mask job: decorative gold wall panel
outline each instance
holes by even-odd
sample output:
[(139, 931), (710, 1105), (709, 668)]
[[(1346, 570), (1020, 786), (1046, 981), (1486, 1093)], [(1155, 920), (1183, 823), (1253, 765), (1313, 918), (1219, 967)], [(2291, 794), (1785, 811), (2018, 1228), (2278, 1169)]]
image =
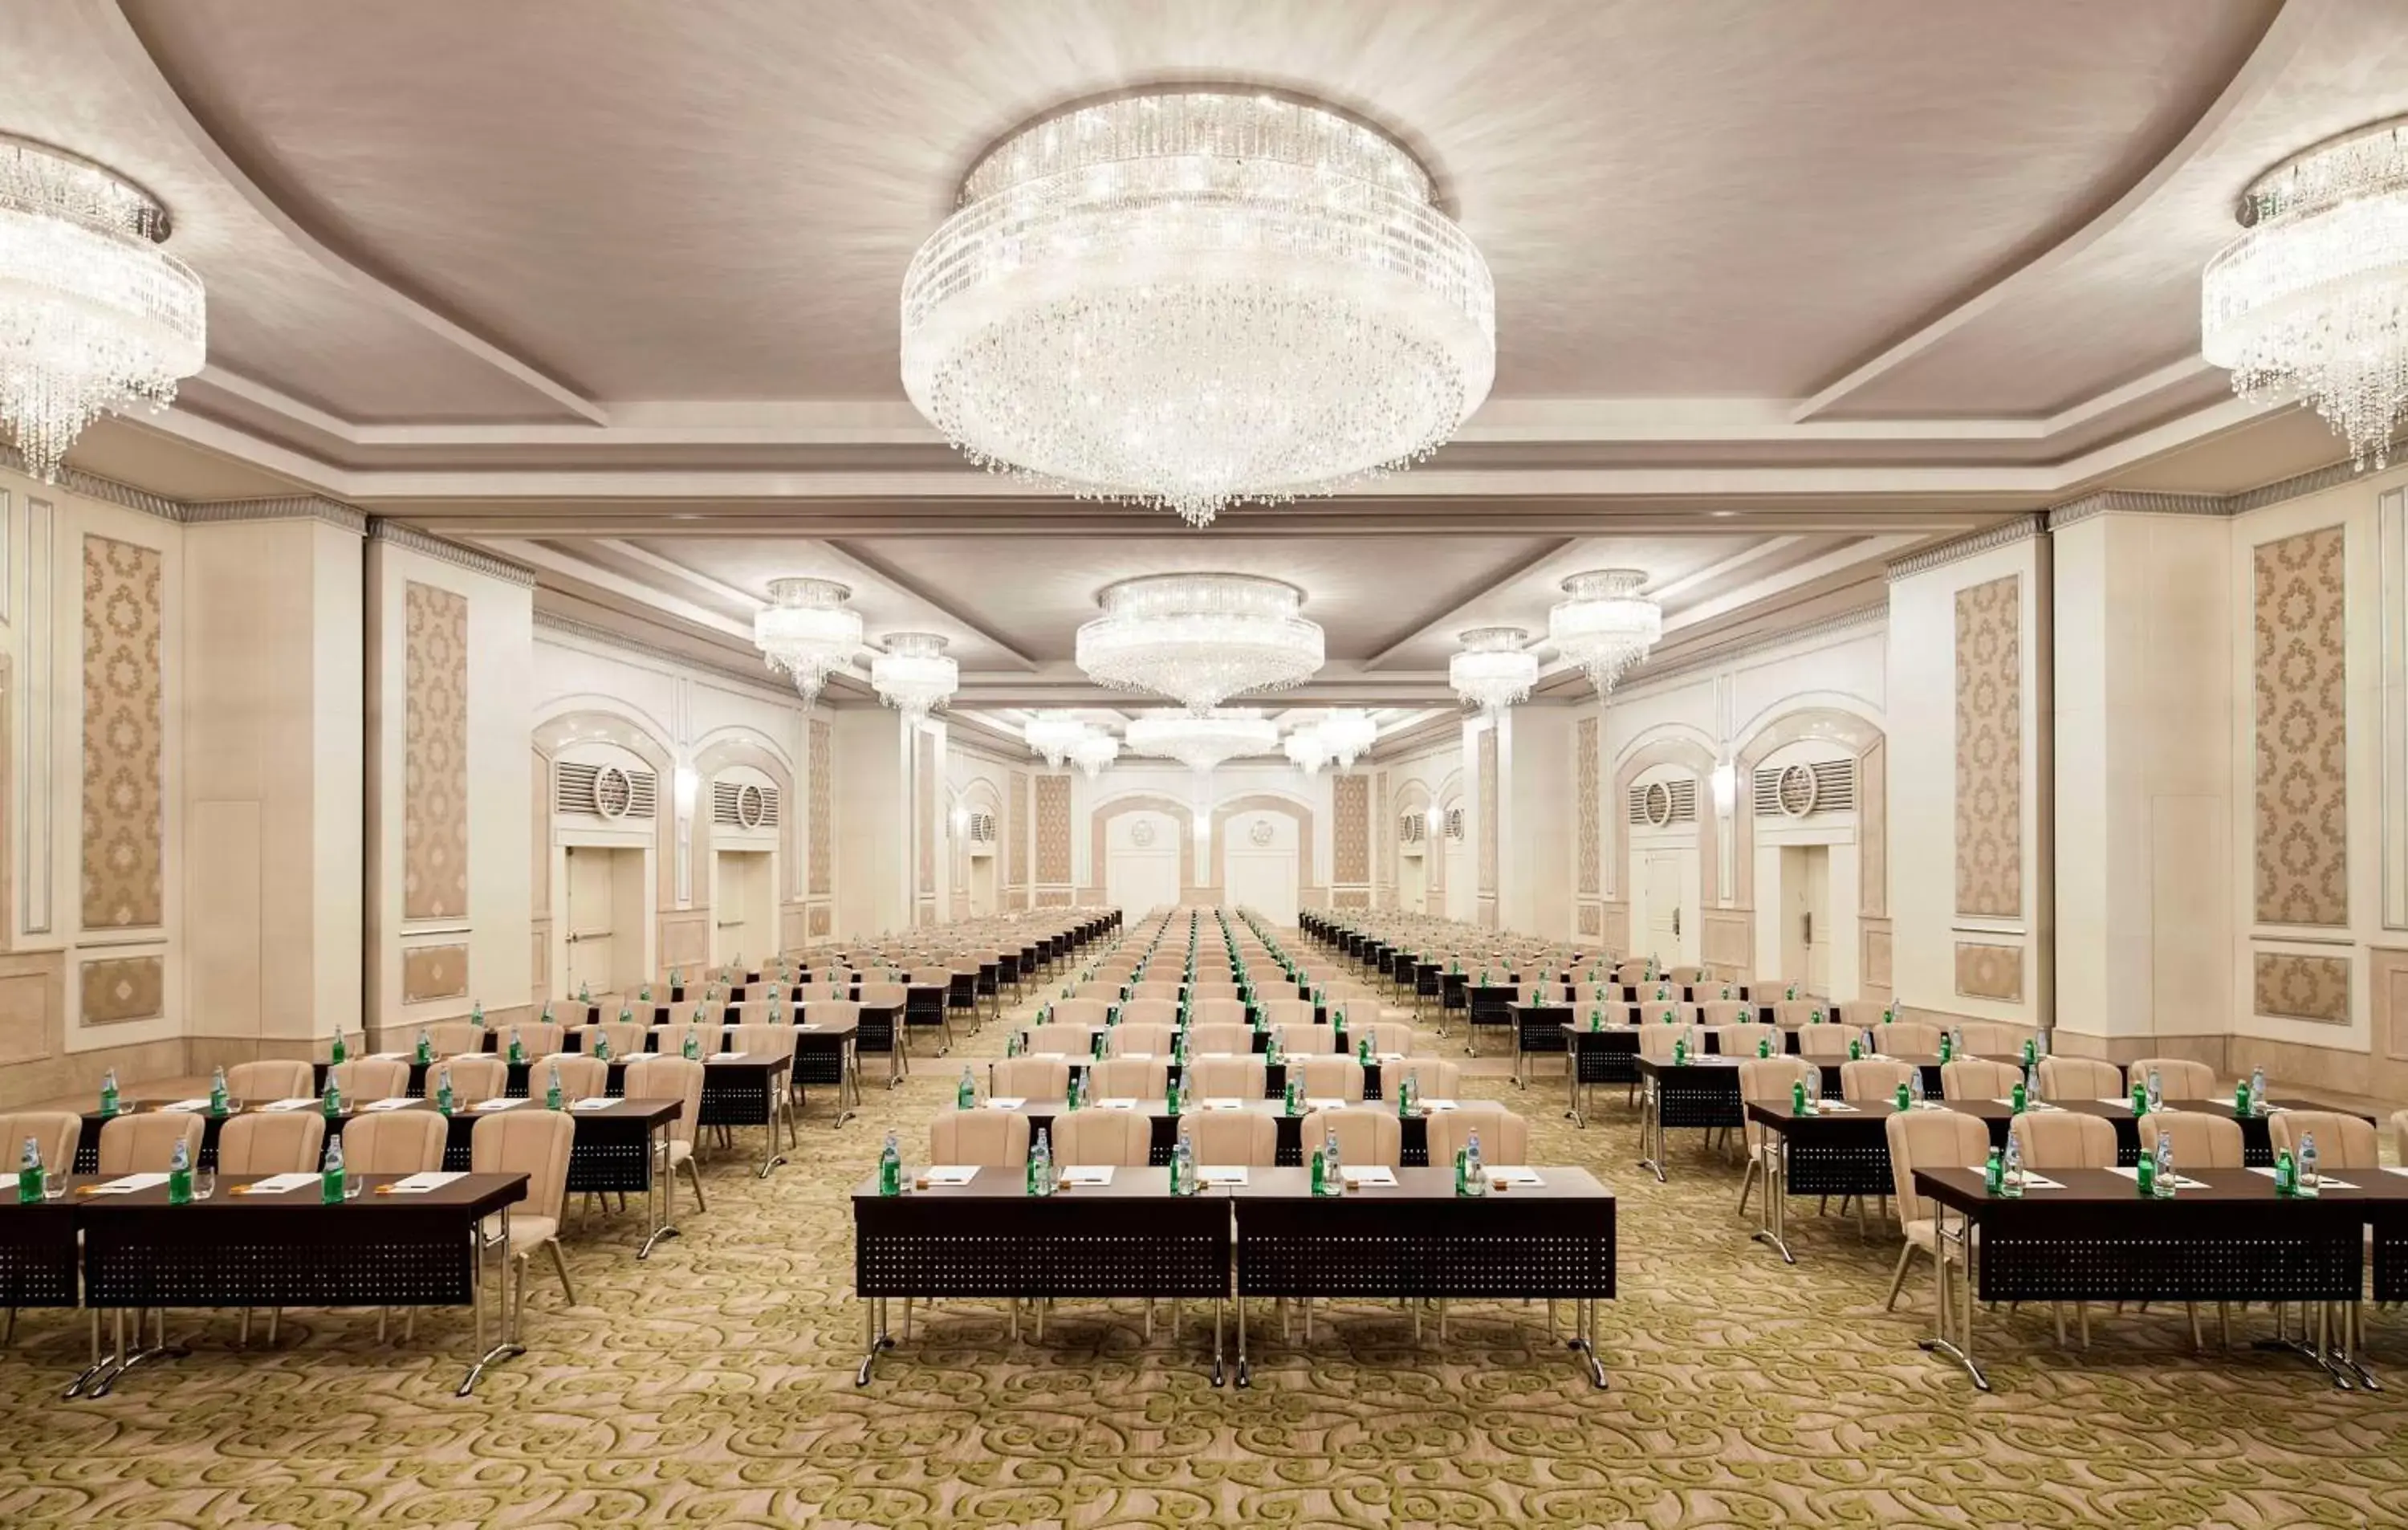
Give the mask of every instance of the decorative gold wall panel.
[(410, 580), (405, 588), (405, 752), (403, 914), (409, 919), (457, 918), (467, 912), (467, 640), (468, 603), (463, 594)]
[(85, 961), (81, 965), (81, 1013), (83, 1023), (89, 1026), (161, 1019), (165, 1012), (165, 958), (155, 955)]
[(813, 938), (824, 937), (830, 934), (832, 927), (832, 911), (825, 905), (814, 905), (808, 909), (808, 933)]
[(1498, 885), (1499, 822), (1498, 796), (1498, 763), (1496, 727), (1490, 726), (1480, 731), (1478, 749), (1479, 834), (1477, 891), (1484, 895), (1494, 895)]
[(2346, 695), (2344, 568), (2345, 533), (2337, 525), (2262, 544), (2255, 550), (2255, 912), (2261, 922), (2342, 926), (2348, 922), (2346, 788)]
[(2261, 951), (2254, 954), (2254, 1010), (2257, 1014), (2343, 1025), (2351, 1022), (2351, 959)]
[(1592, 896), (1601, 894), (1601, 828), (1599, 821), (1599, 720), (1594, 717), (1578, 719), (1575, 724), (1575, 794), (1578, 832), (1576, 851), (1577, 889), (1580, 894)]
[(1955, 949), (1956, 992), (1964, 996), (2014, 1003), (2022, 1001), (2024, 959), (2022, 947), (1984, 943), (1957, 942)]
[(464, 943), (408, 947), (402, 953), (402, 996), (405, 1002), (419, 1002), (466, 996), (469, 984), (469, 947)]
[(815, 717), (809, 721), (809, 800), (810, 804), (808, 888), (810, 895), (823, 896), (831, 894), (834, 859), (832, 814), (833, 779), (831, 725), (825, 720)]
[(932, 897), (936, 891), (937, 803), (935, 737), (924, 730), (918, 730), (914, 738), (915, 819), (918, 846), (918, 893), (924, 897)]
[(1025, 887), (1026, 883), (1026, 808), (1029, 778), (1026, 772), (1015, 771), (1009, 775), (1009, 794), (1004, 812), (1005, 851), (1005, 886), (1012, 888)]
[(147, 927), (163, 924), (164, 714), (161, 658), (163, 554), (155, 549), (89, 535), (84, 539), (82, 626), (84, 687), (81, 918), (85, 929)]
[(2023, 915), (2021, 828), (2020, 579), (2011, 576), (1958, 591), (1956, 603), (1956, 910), (1962, 915), (2014, 918)]
[[(1379, 771), (1374, 777), (1371, 831), (1375, 849), (1373, 877), (1375, 888), (1393, 889), (1396, 881), (1395, 862), (1398, 849), (1397, 820), (1390, 791), (1390, 777), (1387, 771)], [(1384, 894), (1374, 897), (1374, 906), (1383, 906), (1390, 900)]]
[(1370, 902), (1368, 893), (1360, 891), (1341, 891), (1332, 894), (1332, 907), (1343, 909), (1369, 908)]
[(1370, 880), (1369, 779), (1359, 774), (1344, 774), (1333, 779), (1333, 882), (1343, 884), (1363, 884)]
[(1600, 936), (1602, 932), (1602, 908), (1598, 904), (1584, 903), (1577, 907), (1577, 929), (1580, 936), (1593, 937)]
[[(1041, 885), (1066, 885), (1073, 879), (1070, 833), (1071, 779), (1066, 774), (1039, 774), (1035, 779), (1035, 881)], [(1038, 907), (1054, 906), (1049, 899), (1039, 898)]]

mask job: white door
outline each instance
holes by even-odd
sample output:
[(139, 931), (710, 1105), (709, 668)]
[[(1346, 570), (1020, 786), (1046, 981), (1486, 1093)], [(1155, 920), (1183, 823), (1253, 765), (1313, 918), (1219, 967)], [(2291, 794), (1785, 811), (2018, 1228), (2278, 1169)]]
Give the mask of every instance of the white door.
[(995, 882), (996, 879), (996, 856), (972, 857), (969, 863), (969, 894), (971, 918), (982, 918), (996, 912)]
[(1232, 907), (1251, 909), (1266, 922), (1281, 928), (1297, 923), (1298, 900), (1297, 856), (1293, 851), (1232, 851), (1226, 852), (1224, 898)]
[(614, 879), (613, 852), (608, 849), (570, 846), (566, 851), (567, 969), (565, 994), (573, 995), (584, 988), (597, 993), (609, 991), (613, 985)]
[(1132, 922), (1149, 912), (1177, 907), (1181, 895), (1179, 851), (1172, 849), (1113, 849), (1107, 857), (1106, 892), (1108, 902), (1121, 909), (1126, 921)]
[(1684, 940), (1686, 935), (1682, 911), (1682, 857), (1676, 852), (1650, 852), (1642, 858), (1642, 893), (1645, 915), (1642, 955), (1653, 955), (1662, 966), (1682, 965)]
[(1412, 912), (1423, 912), (1426, 908), (1426, 857), (1421, 855), (1399, 856), (1398, 896), (1398, 905), (1402, 909)]
[(1816, 845), (1799, 849), (1800, 862), (1797, 900), (1798, 922), (1803, 956), (1802, 970), (1811, 991), (1818, 995), (1831, 993), (1831, 929), (1828, 920), (1830, 871), (1830, 851), (1828, 846)]
[(775, 954), (768, 903), (770, 888), (769, 855), (767, 851), (720, 851), (714, 853), (712, 962), (726, 963), (740, 958), (755, 964)]

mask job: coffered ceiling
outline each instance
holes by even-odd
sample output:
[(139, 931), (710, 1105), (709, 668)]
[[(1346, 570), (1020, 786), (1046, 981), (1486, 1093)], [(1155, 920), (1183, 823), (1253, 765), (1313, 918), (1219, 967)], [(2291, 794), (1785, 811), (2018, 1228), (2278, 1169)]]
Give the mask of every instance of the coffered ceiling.
[[(70, 462), (179, 499), (316, 492), (524, 562), (546, 608), (705, 652), (749, 655), (749, 617), (775, 574), (823, 573), (850, 582), (873, 633), (923, 626), (953, 636), (981, 705), (1097, 701), (1067, 666), (1071, 633), (1111, 579), (1175, 566), (1262, 571), (1303, 585), (1333, 659), (1313, 697), (1403, 707), (1437, 701), (1454, 632), (1496, 622), (1538, 629), (1563, 574), (1608, 563), (1646, 566), (1667, 604), (1670, 651), (1873, 598), (1883, 562), (1914, 546), (2111, 484), (2229, 493), (2330, 462), (2341, 450), (2317, 421), (2238, 401), (2198, 356), (2198, 278), (2253, 175), (2333, 131), (2408, 110), (2408, 30), (2397, 7), (2357, 0), (439, 0), (333, 7), (304, 0), (36, 0), (0, 8), (0, 128), (99, 159), (158, 193), (210, 296), (210, 365), (164, 416), (94, 427)], [(1163, 513), (1052, 498), (962, 464), (900, 396), (896, 343), (901, 274), (982, 147), (1060, 101), (1173, 78), (1262, 84), (1329, 99), (1383, 125), (1421, 153), (1498, 280), (1498, 386), (1455, 443), (1420, 469), (1326, 501), (1235, 511), (1199, 534)]]

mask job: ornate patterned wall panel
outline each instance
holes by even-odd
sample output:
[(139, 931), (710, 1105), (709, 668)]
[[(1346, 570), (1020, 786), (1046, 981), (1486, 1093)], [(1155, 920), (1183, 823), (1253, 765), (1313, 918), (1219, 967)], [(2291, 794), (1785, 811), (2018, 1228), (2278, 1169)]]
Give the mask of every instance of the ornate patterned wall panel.
[(1493, 894), (1497, 892), (1498, 861), (1498, 747), (1496, 728), (1492, 726), (1480, 731), (1478, 749), (1479, 834), (1477, 890), (1484, 894)]
[(937, 753), (933, 735), (919, 730), (914, 740), (915, 812), (914, 817), (918, 845), (918, 891), (923, 897), (932, 897), (936, 892), (937, 796), (936, 783)]
[(832, 893), (833, 866), (833, 798), (832, 730), (828, 721), (815, 717), (809, 721), (809, 799), (810, 803), (808, 891), (813, 896), (824, 896)]
[[(1371, 833), (1374, 840), (1374, 883), (1376, 889), (1393, 889), (1396, 881), (1395, 863), (1398, 846), (1395, 811), (1391, 796), (1389, 772), (1380, 771), (1374, 777)], [(1374, 906), (1384, 906), (1393, 900), (1383, 893), (1374, 894)]]
[(1332, 894), (1332, 908), (1343, 909), (1354, 909), (1368, 908), (1371, 906), (1369, 893), (1361, 891), (1347, 891)]
[(1595, 896), (1601, 893), (1601, 830), (1599, 821), (1599, 719), (1592, 717), (1579, 719), (1575, 724), (1575, 794), (1578, 831), (1576, 852), (1577, 889), (1580, 894)]
[(2351, 1022), (2351, 958), (2262, 952), (2254, 954), (2254, 1010), (2258, 1014), (2343, 1025)]
[(825, 905), (815, 905), (808, 910), (808, 933), (812, 938), (824, 937), (830, 934), (832, 927), (832, 911)]
[(81, 888), (82, 923), (86, 929), (158, 926), (163, 922), (164, 724), (161, 636), (164, 618), (161, 551), (135, 544), (89, 535), (84, 540), (82, 612), (84, 707)]
[(2020, 579), (2010, 576), (1958, 591), (1956, 612), (1956, 862), (1957, 914), (2014, 918), (2023, 914), (2021, 829)]
[(1370, 880), (1369, 779), (1359, 774), (1344, 774), (1333, 779), (1334, 865), (1331, 879), (1340, 884), (1363, 884)]
[(405, 590), (405, 685), (404, 916), (410, 919), (456, 918), (467, 912), (467, 600), (452, 592), (411, 580)]
[[(1073, 880), (1070, 832), (1071, 778), (1061, 774), (1039, 774), (1035, 779), (1035, 881), (1041, 885), (1063, 885)], [(1052, 900), (1039, 898), (1038, 907), (1054, 906)]]
[(2262, 922), (2339, 926), (2347, 922), (2344, 530), (2337, 525), (2262, 544), (2255, 551), (2255, 912)]
[(1596, 937), (1602, 934), (1602, 909), (1599, 905), (1584, 903), (1577, 906), (1577, 933), (1585, 937)]
[(1961, 995), (2012, 1003), (2020, 1002), (2023, 995), (2023, 950), (2019, 946), (1958, 942), (1955, 949), (1956, 992)]
[(161, 1019), (165, 1012), (165, 957), (151, 955), (83, 962), (81, 965), (81, 1016), (85, 1025), (99, 1025)]
[(1005, 852), (1005, 886), (1014, 888), (1026, 886), (1026, 807), (1029, 777), (1026, 772), (1015, 771), (1009, 774), (1009, 795), (1004, 808)]
[(406, 949), (402, 953), (402, 996), (406, 1003), (466, 996), (468, 990), (469, 947), (465, 943), (418, 946)]

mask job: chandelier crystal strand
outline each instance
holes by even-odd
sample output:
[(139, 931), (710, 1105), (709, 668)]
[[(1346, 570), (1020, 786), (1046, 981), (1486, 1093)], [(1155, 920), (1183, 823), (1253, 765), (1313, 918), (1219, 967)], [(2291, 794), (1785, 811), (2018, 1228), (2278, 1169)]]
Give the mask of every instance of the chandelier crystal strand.
[(1428, 174), (1393, 139), (1323, 107), (1270, 95), (1174, 89), (1115, 98), (1039, 122), (1002, 142), (970, 172), (956, 212), (918, 250), (904, 279), (901, 308), (902, 382), (914, 404), (970, 461), (1084, 497), (1135, 501), (1171, 509), (1200, 527), (1230, 502), (1277, 504), (1411, 465), (1428, 457), (1484, 399), (1494, 377), (1494, 283), (1479, 250), (1435, 204)]
[(2254, 400), (2301, 396), (2342, 434), (2358, 465), (2386, 465), (2390, 442), (2408, 419), (2408, 119), (2369, 127), (2306, 151), (2260, 178), (2244, 193), (2238, 216), (2246, 230), (2208, 263), (2202, 281), (2201, 351), (2206, 361), (2229, 370), (2236, 393)]
[(771, 669), (789, 674), (807, 707), (814, 704), (829, 674), (850, 664), (865, 639), (861, 616), (846, 608), (852, 592), (847, 586), (822, 579), (796, 577), (771, 580), (769, 587), (770, 605), (754, 614), (754, 641)]
[(948, 639), (935, 634), (909, 632), (891, 635), (886, 638), (884, 651), (872, 660), (871, 679), (882, 701), (914, 722), (943, 707), (958, 688), (958, 664), (944, 653)]
[(1661, 638), (1661, 606), (1640, 593), (1648, 578), (1643, 570), (1622, 568), (1582, 573), (1563, 580), (1561, 587), (1568, 598), (1550, 608), (1549, 639), (1587, 675), (1601, 696)]
[(1121, 747), (1119, 739), (1109, 732), (1082, 724), (1081, 735), (1069, 743), (1067, 756), (1090, 781), (1096, 779), (1116, 760)]
[(0, 136), (0, 418), (30, 473), (54, 482), (64, 452), (85, 427), (104, 413), (157, 410), (173, 403), (179, 379), (200, 371), (206, 358), (206, 302), (201, 280), (184, 263), (158, 247), (170, 232), (166, 211), (146, 193), (102, 168), (30, 143)]
[(1369, 712), (1358, 708), (1338, 708), (1327, 712), (1319, 724), (1319, 734), (1331, 760), (1342, 770), (1348, 770), (1377, 738), (1377, 724)]
[(1205, 714), (1148, 714), (1135, 719), (1126, 726), (1126, 748), (1134, 754), (1179, 761), (1199, 774), (1208, 773), (1228, 759), (1272, 753), (1281, 744), (1278, 727), (1259, 711), (1249, 709), (1223, 709)]
[(1325, 659), (1323, 629), (1298, 615), (1303, 593), (1280, 580), (1233, 574), (1201, 573), (1145, 577), (1109, 585), (1098, 597), (1105, 614), (1080, 626), (1074, 651), (1078, 666), (1100, 686), (1166, 696), (1200, 714), (1236, 695), (1293, 688), (1319, 670)]
[(1058, 768), (1069, 755), (1073, 746), (1088, 730), (1087, 725), (1072, 715), (1061, 712), (1039, 712), (1031, 716), (1023, 727), (1024, 740), (1031, 751), (1045, 760), (1049, 767)]
[(1537, 656), (1526, 650), (1526, 631), (1512, 627), (1488, 627), (1467, 630), (1458, 636), (1464, 648), (1449, 660), (1449, 681), (1460, 700), (1492, 717), (1527, 699), (1541, 671)]

